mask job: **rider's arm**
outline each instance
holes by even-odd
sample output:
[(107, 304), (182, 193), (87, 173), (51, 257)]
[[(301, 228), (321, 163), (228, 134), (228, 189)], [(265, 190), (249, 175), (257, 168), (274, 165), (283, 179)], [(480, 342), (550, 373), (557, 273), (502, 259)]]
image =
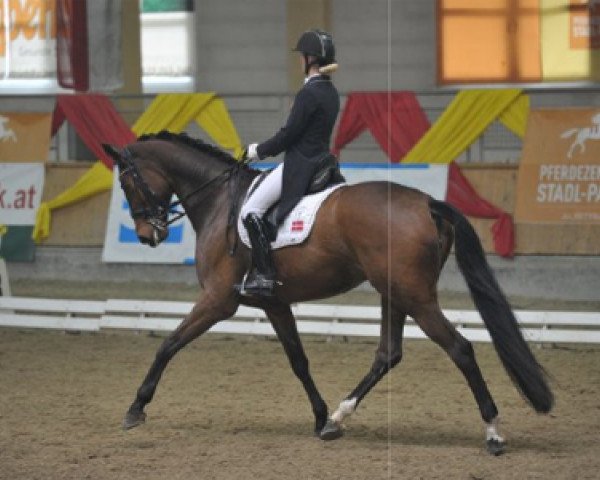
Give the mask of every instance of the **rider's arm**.
[(317, 102), (313, 95), (305, 88), (298, 92), (286, 123), (273, 137), (259, 144), (257, 148), (257, 152), (260, 159), (275, 156), (287, 150), (295, 144), (309, 123), (312, 115), (317, 108)]

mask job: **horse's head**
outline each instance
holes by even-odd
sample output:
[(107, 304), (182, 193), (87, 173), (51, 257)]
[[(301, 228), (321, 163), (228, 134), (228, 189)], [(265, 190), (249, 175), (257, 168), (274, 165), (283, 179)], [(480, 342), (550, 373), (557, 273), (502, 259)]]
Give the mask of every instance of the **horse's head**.
[(146, 165), (141, 164), (131, 151), (127, 148), (120, 150), (110, 145), (103, 144), (103, 149), (113, 160), (119, 171), (119, 180), (130, 207), (131, 216), (134, 221), (136, 233), (140, 242), (150, 246), (155, 247), (168, 237), (168, 218), (170, 201), (173, 193), (166, 179), (157, 171)]

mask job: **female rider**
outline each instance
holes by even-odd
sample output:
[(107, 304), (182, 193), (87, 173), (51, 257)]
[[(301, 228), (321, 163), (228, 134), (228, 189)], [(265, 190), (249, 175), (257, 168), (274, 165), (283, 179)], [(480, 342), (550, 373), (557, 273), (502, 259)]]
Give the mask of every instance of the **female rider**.
[(285, 152), (284, 161), (269, 174), (256, 189), (242, 208), (241, 216), (250, 238), (254, 268), (247, 277), (241, 289), (241, 294), (272, 296), (276, 278), (276, 271), (272, 256), (268, 231), (262, 217), (272, 205), (280, 200), (276, 216), (276, 224), (279, 225), (306, 192), (320, 161), (329, 151), (330, 139), (339, 110), (339, 95), (328, 74), (336, 70), (335, 51), (332, 36), (326, 32), (315, 29), (302, 33), (294, 50), (300, 52), (305, 77), (304, 85), (297, 94), (285, 125), (271, 138), (259, 144), (253, 143), (248, 146), (247, 157), (252, 160), (260, 160)]

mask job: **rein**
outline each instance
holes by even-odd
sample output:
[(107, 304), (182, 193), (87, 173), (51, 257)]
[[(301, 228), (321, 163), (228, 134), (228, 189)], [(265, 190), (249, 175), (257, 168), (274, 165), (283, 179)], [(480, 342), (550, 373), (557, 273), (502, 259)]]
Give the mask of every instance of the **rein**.
[[(239, 173), (242, 167), (246, 166), (249, 162), (245, 160), (241, 160), (236, 164), (225, 170), (213, 178), (206, 181), (180, 199), (165, 206), (161, 202), (156, 194), (148, 185), (141, 175), (133, 160), (133, 156), (130, 150), (126, 148), (122, 150), (122, 159), (125, 167), (119, 174), (120, 179), (130, 174), (134, 184), (142, 193), (149, 208), (144, 207), (131, 211), (132, 219), (142, 218), (156, 229), (163, 231), (171, 224), (185, 216), (187, 212), (174, 209), (190, 198), (200, 193), (204, 190), (206, 195), (208, 187), (234, 179), (230, 184), (229, 194), (230, 198), (230, 208), (227, 222), (226, 237), (229, 244), (229, 231), (235, 224), (240, 198), (237, 194), (239, 187)], [(237, 236), (236, 234), (228, 252), (232, 257), (237, 247)], [(175, 214), (172, 218), (168, 219), (169, 214)]]
[(187, 215), (184, 211), (173, 210), (178, 206), (183, 204), (182, 203), (200, 192), (218, 181), (224, 182), (228, 180), (233, 176), (234, 170), (240, 168), (236, 165), (224, 171), (220, 174), (205, 182), (182, 198), (174, 202), (170, 203), (167, 209), (168, 213), (177, 215), (166, 222), (167, 226)]

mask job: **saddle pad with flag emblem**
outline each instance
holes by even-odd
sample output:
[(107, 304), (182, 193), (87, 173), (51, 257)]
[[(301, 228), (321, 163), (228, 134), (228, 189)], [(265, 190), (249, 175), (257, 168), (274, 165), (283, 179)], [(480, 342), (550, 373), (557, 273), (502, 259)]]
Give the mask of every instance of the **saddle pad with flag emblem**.
[[(277, 249), (302, 243), (307, 239), (311, 231), (318, 211), (321, 205), (329, 195), (339, 188), (345, 186), (345, 183), (340, 183), (320, 192), (306, 196), (302, 199), (290, 213), (279, 228), (277, 238), (271, 245), (272, 249)], [(250, 248), (250, 243), (248, 234), (239, 215), (237, 227), (240, 239), (244, 245)], [(253, 191), (253, 184), (248, 191)]]

